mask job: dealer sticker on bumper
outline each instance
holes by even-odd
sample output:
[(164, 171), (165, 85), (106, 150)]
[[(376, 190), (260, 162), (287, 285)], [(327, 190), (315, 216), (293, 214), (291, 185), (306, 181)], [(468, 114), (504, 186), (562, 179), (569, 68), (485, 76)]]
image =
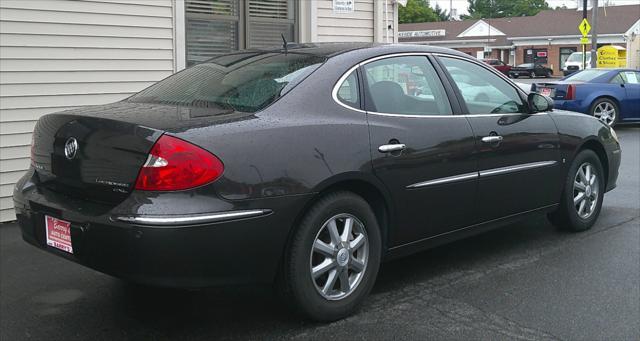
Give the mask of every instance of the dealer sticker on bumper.
[(73, 253), (71, 238), (70, 227), (71, 223), (70, 222), (48, 216), (45, 216), (46, 233), (46, 237), (47, 245), (51, 246), (69, 253)]

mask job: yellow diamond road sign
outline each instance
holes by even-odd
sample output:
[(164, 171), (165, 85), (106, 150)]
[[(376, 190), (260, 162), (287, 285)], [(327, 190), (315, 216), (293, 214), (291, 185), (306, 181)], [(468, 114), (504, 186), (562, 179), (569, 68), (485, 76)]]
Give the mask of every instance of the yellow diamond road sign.
[(586, 37), (590, 31), (591, 29), (591, 27), (589, 23), (586, 18), (584, 18), (578, 27), (583, 37)]

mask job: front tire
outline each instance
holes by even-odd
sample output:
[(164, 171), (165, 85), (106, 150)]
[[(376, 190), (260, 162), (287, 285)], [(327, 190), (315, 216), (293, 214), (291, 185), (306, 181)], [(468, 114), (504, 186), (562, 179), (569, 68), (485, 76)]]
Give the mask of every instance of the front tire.
[(599, 159), (595, 152), (587, 149), (580, 152), (575, 158), (570, 168), (564, 184), (564, 188), (559, 208), (556, 212), (550, 213), (549, 218), (553, 224), (562, 229), (575, 232), (585, 231), (591, 228), (595, 223), (600, 213), (605, 189), (605, 181), (603, 168)]
[(532, 79), (536, 77), (536, 75), (534, 71), (532, 71), (529, 73), (529, 77)]
[(311, 207), (297, 227), (284, 259), (281, 287), (281, 291), (294, 308), (313, 320), (320, 321), (334, 321), (352, 314), (362, 303), (373, 287), (379, 268), (381, 256), (381, 239), (380, 230), (375, 216), (367, 202), (355, 193), (341, 191), (326, 195)]

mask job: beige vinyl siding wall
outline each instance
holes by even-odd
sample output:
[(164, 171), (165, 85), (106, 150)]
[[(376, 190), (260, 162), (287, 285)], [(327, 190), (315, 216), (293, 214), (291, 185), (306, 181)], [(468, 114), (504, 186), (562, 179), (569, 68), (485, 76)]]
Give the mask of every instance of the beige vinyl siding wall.
[(351, 13), (333, 13), (333, 0), (316, 0), (317, 26), (316, 30), (317, 34), (317, 42), (351, 42), (355, 41), (360, 42), (374, 42), (374, 0), (355, 0), (355, 11)]
[(14, 184), (29, 166), (29, 154), (31, 133), (38, 118), (45, 114), (79, 106), (109, 103), (120, 100), (173, 73), (175, 69), (174, 10), (171, 0), (103, 0), (81, 1), (59, 0), (0, 0), (0, 221), (15, 220), (11, 195)]
[[(387, 9), (386, 18), (384, 10), (385, 0), (355, 0), (355, 10), (351, 13), (333, 13), (333, 0), (318, 0), (314, 1), (315, 7), (314, 11), (316, 16), (310, 20), (315, 20), (315, 26), (310, 29), (315, 32), (310, 39), (315, 42), (387, 42), (392, 43), (398, 41), (395, 37), (397, 14), (392, 0), (386, 0)], [(387, 25), (392, 25), (388, 32), (388, 40), (386, 29)]]

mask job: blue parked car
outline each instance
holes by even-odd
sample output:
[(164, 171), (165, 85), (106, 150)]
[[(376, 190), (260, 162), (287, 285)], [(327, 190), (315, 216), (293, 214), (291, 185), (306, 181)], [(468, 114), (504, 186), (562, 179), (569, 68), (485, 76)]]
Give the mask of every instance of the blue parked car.
[(632, 69), (588, 69), (573, 74), (555, 82), (533, 84), (531, 91), (539, 93), (553, 98), (557, 109), (575, 111), (595, 116), (610, 126), (624, 122), (640, 122), (640, 72)]

